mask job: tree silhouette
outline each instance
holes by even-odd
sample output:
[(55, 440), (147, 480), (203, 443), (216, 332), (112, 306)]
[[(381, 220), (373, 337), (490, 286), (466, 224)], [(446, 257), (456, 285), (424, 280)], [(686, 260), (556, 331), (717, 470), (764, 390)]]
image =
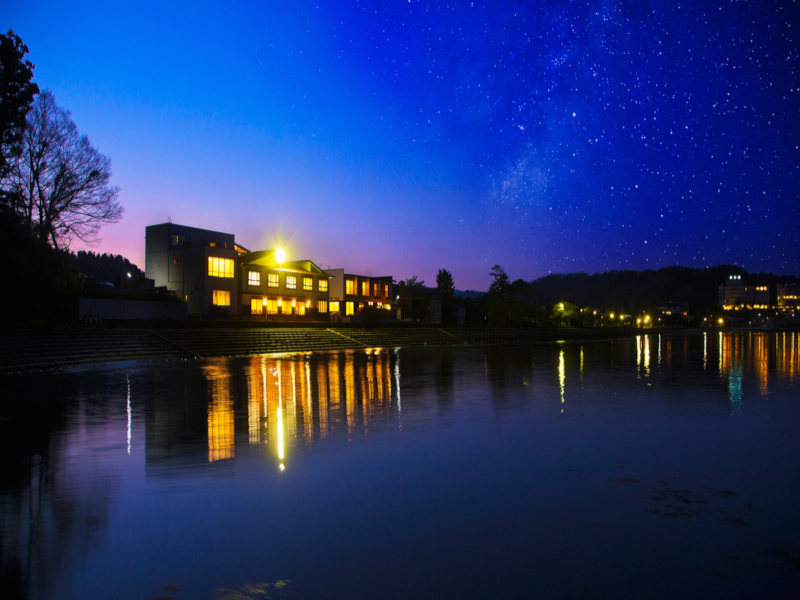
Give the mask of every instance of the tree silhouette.
[(499, 265), (496, 265), (491, 268), (490, 274), (494, 280), (491, 284), (488, 291), (490, 295), (499, 295), (506, 291), (510, 285), (510, 280), (503, 268)]
[(437, 287), (440, 293), (445, 297), (452, 297), (455, 291), (454, 281), (451, 273), (445, 269), (439, 269), (436, 278)]
[(13, 31), (9, 30), (6, 34), (0, 34), (0, 179), (3, 183), (0, 199), (5, 206), (8, 202), (6, 195), (6, 178), (21, 153), (22, 148), (21, 144), (27, 116), (35, 96), (39, 91), (37, 84), (31, 82), (34, 66), (30, 61), (23, 59), (29, 50)]
[(94, 241), (102, 225), (117, 222), (124, 211), (117, 200), (119, 189), (109, 185), (111, 174), (111, 161), (91, 146), (87, 137), (79, 134), (69, 112), (57, 106), (52, 92), (44, 91), (37, 98), (27, 118), (27, 125), (22, 138), (22, 153), (10, 176), (16, 203), (15, 210), (21, 216), (24, 226), (36, 237), (50, 242), (54, 248), (65, 247), (74, 239), (90, 242)]

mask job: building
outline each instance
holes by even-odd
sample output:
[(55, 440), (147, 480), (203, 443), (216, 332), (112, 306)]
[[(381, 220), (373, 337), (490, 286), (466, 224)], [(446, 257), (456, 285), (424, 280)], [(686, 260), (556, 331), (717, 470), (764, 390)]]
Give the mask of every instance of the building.
[(400, 290), (396, 299), (396, 312), (399, 320), (436, 324), (442, 324), (442, 311), (443, 297), (437, 288), (417, 287), (413, 288), (405, 287)]
[(719, 286), (719, 302), (724, 310), (755, 309), (769, 309), (769, 292), (767, 286), (760, 286), (744, 285), (741, 279), (741, 275), (731, 275), (725, 283)]
[(800, 287), (796, 281), (792, 280), (782, 284), (777, 284), (777, 305), (779, 309), (783, 309), (796, 308), (800, 307)]
[(251, 251), (235, 242), (235, 235), (170, 223), (146, 227), (145, 272), (147, 277), (154, 280), (156, 286), (164, 286), (188, 304), (188, 314), (196, 316), (236, 317), (247, 320), (292, 317), (319, 319), (344, 316), (347, 320), (375, 316), (374, 311), (391, 309), (392, 276), (374, 277), (346, 274), (343, 269), (322, 270), (311, 260), (286, 260), (282, 249)]
[(345, 273), (343, 268), (338, 269), (328, 269), (323, 272), (330, 277), (330, 311), (332, 316), (336, 315), (344, 322), (356, 322), (381, 318), (382, 311), (386, 311), (384, 318), (393, 316), (390, 312), (392, 306), (393, 280), (392, 276), (370, 276)]
[(202, 315), (214, 312), (222, 316), (235, 313), (239, 303), (236, 273), (236, 264), (239, 254), (233, 234), (224, 233), (169, 223), (146, 227), (145, 260), (145, 273), (147, 278), (155, 280), (155, 286), (164, 286), (185, 301), (190, 315)]
[(663, 316), (689, 316), (689, 308), (687, 302), (667, 302), (667, 303), (657, 306), (657, 311)]
[(310, 260), (284, 261), (281, 250), (266, 250), (255, 252), (245, 252), (239, 258), (239, 272), (241, 307), (240, 314), (243, 318), (264, 315), (317, 316), (327, 320), (329, 312), (329, 276)]

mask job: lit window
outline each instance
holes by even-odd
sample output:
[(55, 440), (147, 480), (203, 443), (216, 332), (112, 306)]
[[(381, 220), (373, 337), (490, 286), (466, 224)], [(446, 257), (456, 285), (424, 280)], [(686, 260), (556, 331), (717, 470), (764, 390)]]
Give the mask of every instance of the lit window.
[(256, 287), (260, 286), (260, 272), (256, 271), (248, 271), (248, 285)]
[(374, 284), (373, 285), (373, 296), (377, 297), (379, 294), (379, 285), (380, 284), (376, 283)]
[(384, 286), (384, 297), (388, 299), (389, 297), (389, 288), (388, 284)]
[(368, 282), (362, 282), (362, 296), (368, 296), (369, 294), (369, 286)]
[(234, 262), (232, 259), (228, 259), (216, 257), (208, 257), (208, 275), (211, 276), (225, 278), (234, 278)]
[(212, 247), (216, 247), (216, 242), (212, 241), (210, 243), (209, 241), (209, 246)]
[(364, 308), (364, 304), (363, 302), (359, 302), (358, 305), (359, 310), (363, 309)]
[(338, 301), (333, 301), (329, 303), (329, 308), (330, 312), (339, 312), (340, 310)]
[(281, 309), (282, 314), (291, 314), (292, 312), (292, 306), (291, 302), (285, 301), (278, 305), (282, 308)]
[(251, 301), (251, 314), (258, 314), (258, 315), (262, 314), (262, 308), (263, 304), (261, 299), (252, 298)]
[(173, 260), (173, 264), (178, 265), (182, 264), (182, 258), (177, 258)]
[(222, 290), (213, 290), (212, 299), (213, 305), (220, 306), (230, 306), (230, 292)]
[(277, 314), (278, 310), (278, 306), (277, 301), (276, 299), (267, 299), (266, 305), (267, 313), (268, 314)]
[(308, 291), (312, 291), (313, 289), (313, 279), (310, 277), (304, 277), (303, 280), (303, 290)]
[(353, 280), (346, 280), (346, 294), (349, 295), (355, 295), (355, 281)]
[(328, 280), (326, 279), (319, 279), (319, 291), (322, 292), (327, 292), (328, 290)]
[(346, 315), (353, 315), (354, 313), (354, 302), (346, 302)]
[(172, 244), (175, 245), (181, 245), (185, 242), (185, 237), (183, 236), (173, 235), (171, 236), (172, 240)]
[(267, 286), (272, 288), (276, 288), (280, 286), (279, 285), (278, 274), (274, 273), (268, 273)]
[(289, 289), (296, 289), (297, 285), (297, 280), (296, 276), (292, 276), (288, 275), (286, 277), (286, 288)]
[(318, 309), (319, 313), (327, 313), (328, 311), (328, 302), (325, 300), (318, 300)]
[(377, 303), (377, 308), (382, 308), (382, 303), (380, 302)]
[(301, 303), (298, 307), (298, 314), (301, 315), (305, 315), (305, 305)]
[(387, 303), (384, 306), (385, 309), (390, 310), (391, 308), (391, 304)]

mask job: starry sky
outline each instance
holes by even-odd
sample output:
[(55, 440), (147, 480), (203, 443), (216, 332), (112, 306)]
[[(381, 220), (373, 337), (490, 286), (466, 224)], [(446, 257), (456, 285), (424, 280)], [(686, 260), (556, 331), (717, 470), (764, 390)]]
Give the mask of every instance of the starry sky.
[(122, 7), (112, 3), (30, 2), (5, 5), (3, 29), (13, 28), (29, 47), (38, 86), (51, 89), (93, 145), (110, 157), (126, 214), (119, 224), (103, 229), (96, 251), (120, 253), (143, 265), (145, 225), (168, 221), (229, 232), (250, 249), (285, 246), (289, 258), (310, 258), (321, 266), (400, 279), (416, 274), (433, 285), (438, 267), (452, 271), (458, 289), (487, 289), (490, 266), (500, 263), (512, 278), (530, 280), (548, 273), (737, 264), (754, 271), (800, 274), (800, 154), (799, 3), (795, 1), (606, 0), (514, 2), (380, 1), (323, 2), (144, 2)]

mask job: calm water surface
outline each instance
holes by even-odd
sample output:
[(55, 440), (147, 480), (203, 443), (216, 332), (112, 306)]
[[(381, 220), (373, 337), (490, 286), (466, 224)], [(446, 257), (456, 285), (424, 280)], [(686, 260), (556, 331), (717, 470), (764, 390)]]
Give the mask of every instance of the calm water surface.
[(624, 341), (531, 346), (391, 349), (180, 362), (135, 363), (68, 372), (3, 378), (0, 408), (0, 555), (2, 598), (143, 599), (272, 598), (616, 598), (797, 597), (800, 574), (800, 341), (797, 334), (711, 334), (690, 336), (650, 335)]

